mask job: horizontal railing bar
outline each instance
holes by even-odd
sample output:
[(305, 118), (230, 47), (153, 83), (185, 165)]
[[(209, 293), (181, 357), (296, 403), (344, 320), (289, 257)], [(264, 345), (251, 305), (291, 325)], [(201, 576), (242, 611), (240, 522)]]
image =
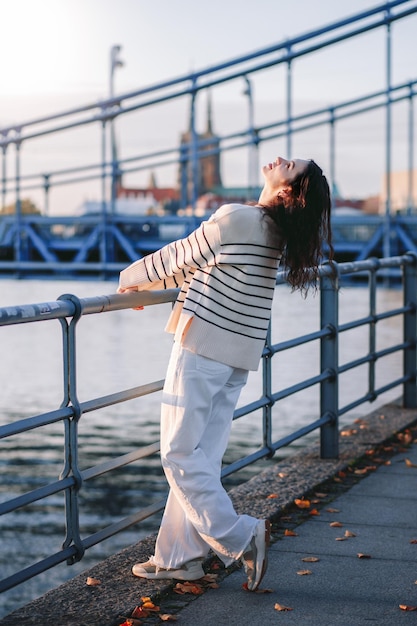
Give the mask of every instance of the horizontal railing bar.
[(405, 313), (413, 310), (413, 307), (409, 305), (372, 315), (367, 316), (344, 324), (340, 324), (338, 329), (340, 333), (350, 330), (376, 322), (392, 318)]
[(46, 558), (0, 581), (0, 593), (8, 590), (54, 567), (74, 556), (77, 552), (75, 546), (69, 546), (69, 547)]
[(360, 398), (345, 406), (339, 409), (339, 415), (341, 416), (360, 405), (366, 402), (373, 402), (377, 397), (386, 392), (402, 384), (411, 380), (411, 376), (403, 376), (390, 383), (386, 385), (376, 389), (372, 392), (369, 392)]
[(354, 368), (368, 363), (375, 362), (379, 359), (390, 355), (403, 350), (412, 346), (409, 342), (404, 342), (399, 344), (379, 350), (367, 355), (357, 359), (353, 360), (342, 365), (338, 367), (338, 374), (344, 373)]
[(27, 418), (8, 424), (0, 426), (0, 439), (25, 432), (33, 429), (39, 427), (55, 423), (64, 419), (72, 418), (73, 414), (73, 410), (72, 407), (64, 407), (50, 412)]
[(306, 435), (331, 422), (334, 418), (329, 415), (325, 415), (310, 424), (279, 440), (271, 445), (274, 451), (279, 449), (285, 447), (296, 440), (301, 438)]
[(117, 469), (140, 459), (149, 457), (158, 452), (160, 448), (159, 442), (155, 442), (139, 449), (118, 457), (102, 463), (86, 470), (82, 470), (80, 473), (83, 480), (87, 480), (91, 479), (115, 469)]
[(268, 456), (273, 452), (288, 445), (294, 441), (327, 424), (333, 419), (331, 416), (327, 415), (283, 438), (272, 444), (271, 447), (264, 447), (251, 454), (228, 465), (222, 470), (222, 477), (225, 477), (235, 472), (240, 470), (257, 461)]
[(84, 539), (83, 538), (82, 544), (85, 549), (87, 549), (100, 542), (113, 536), (119, 532), (128, 528), (148, 518), (154, 514), (161, 511), (164, 507), (166, 502), (166, 498), (163, 498), (155, 503), (113, 524), (106, 527)]
[(157, 392), (163, 389), (164, 380), (160, 380), (154, 382), (132, 388), (121, 392), (117, 392), (112, 394), (87, 401), (81, 402), (80, 406), (82, 413), (86, 413), (129, 400), (141, 397)]
[(298, 337), (272, 345), (268, 350), (273, 354), (275, 354), (297, 346), (304, 345), (310, 342), (332, 335), (333, 331), (329, 328), (323, 328), (323, 329)]
[(271, 397), (274, 402), (276, 402), (296, 393), (304, 390), (324, 381), (329, 380), (334, 377), (334, 373), (327, 371), (316, 376), (312, 377), (278, 392), (271, 395)]
[(266, 406), (271, 403), (271, 398), (261, 397), (259, 400), (249, 403), (235, 410), (233, 420), (235, 420), (262, 408)]
[(44, 498), (67, 489), (75, 484), (75, 477), (70, 476), (26, 493), (7, 501), (0, 503), (0, 515), (5, 514)]
[(231, 463), (223, 468), (221, 474), (222, 478), (223, 478), (241, 469), (242, 469), (255, 462), (262, 459), (271, 454), (271, 449), (265, 447), (253, 453), (236, 461)]

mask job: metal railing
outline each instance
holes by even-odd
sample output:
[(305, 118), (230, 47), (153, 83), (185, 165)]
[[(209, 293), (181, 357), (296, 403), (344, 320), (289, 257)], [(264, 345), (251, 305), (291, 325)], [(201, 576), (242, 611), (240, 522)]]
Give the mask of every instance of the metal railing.
[[(417, 255), (409, 253), (404, 256), (335, 265), (337, 278), (333, 280), (330, 266), (322, 265), (320, 272), (320, 325), (314, 332), (272, 345), (270, 331), (262, 357), (262, 390), (258, 400), (236, 409), (234, 420), (259, 410), (262, 414), (262, 441), (258, 450), (224, 467), (222, 475), (226, 476), (260, 459), (273, 456), (274, 452), (316, 430), (321, 430), (321, 458), (334, 458), (338, 456), (339, 416), (366, 402), (371, 402), (390, 389), (401, 387), (405, 407), (417, 407), (416, 368)], [(65, 430), (64, 469), (57, 480), (0, 504), (0, 514), (4, 515), (60, 492), (65, 494), (66, 536), (61, 550), (1, 581), (0, 591), (5, 591), (62, 562), (74, 563), (82, 558), (85, 550), (162, 510), (165, 500), (158, 501), (84, 538), (80, 534), (80, 505), (78, 497), (85, 481), (156, 454), (160, 443), (156, 442), (83, 470), (78, 465), (78, 423), (88, 413), (160, 391), (163, 385), (161, 380), (83, 402), (77, 398), (76, 353), (76, 327), (83, 316), (131, 308), (138, 305), (151, 306), (176, 300), (177, 290), (108, 295), (81, 299), (73, 295), (63, 295), (55, 302), (0, 308), (0, 326), (35, 324), (49, 320), (59, 320), (62, 330), (63, 350), (64, 398), (60, 407), (49, 412), (22, 419), (0, 427), (0, 440), (62, 421)], [(317, 411), (318, 417), (312, 423), (276, 441), (272, 437), (273, 407), (285, 398), (315, 386), (320, 387), (320, 406)], [(320, 362), (319, 371), (303, 381), (283, 389), (275, 390), (278, 382), (272, 379), (272, 362), (274, 355), (314, 342), (320, 343)], [(369, 311), (364, 317), (339, 324), (339, 284), (344, 277), (366, 277), (369, 296)], [(402, 271), (403, 304), (395, 308), (378, 314), (376, 304), (377, 291), (381, 284), (379, 276), (394, 269)], [(340, 374), (365, 365), (368, 369), (368, 389), (364, 395), (353, 398), (347, 406), (339, 406), (338, 386)], [(347, 363), (339, 364), (338, 352), (340, 336), (347, 331), (359, 327), (369, 328), (369, 343), (366, 353)], [(403, 354), (403, 374), (378, 388), (375, 383), (375, 369), (377, 361), (398, 352)], [(403, 321), (403, 335), (396, 344), (380, 350), (376, 348), (378, 322), (399, 316)], [(284, 273), (278, 273), (277, 283), (282, 284), (287, 279)]]

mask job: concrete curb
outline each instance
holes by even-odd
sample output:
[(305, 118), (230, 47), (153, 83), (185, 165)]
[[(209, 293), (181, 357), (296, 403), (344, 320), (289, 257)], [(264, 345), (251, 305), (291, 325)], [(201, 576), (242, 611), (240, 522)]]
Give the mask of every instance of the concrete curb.
[[(115, 626), (121, 623), (121, 617), (127, 617), (140, 602), (142, 596), (157, 597), (171, 590), (174, 584), (166, 581), (153, 581), (139, 580), (130, 574), (132, 564), (148, 558), (153, 552), (155, 536), (151, 536), (116, 554), (64, 584), (0, 620), (1, 626), (57, 626)], [(272, 466), (247, 482), (234, 488), (229, 492), (238, 513), (247, 513), (262, 518), (276, 519), (297, 498), (301, 498), (365, 455), (367, 451), (374, 448), (415, 422), (417, 418), (417, 409), (403, 409), (399, 404), (393, 403), (376, 410), (357, 423), (342, 429), (340, 440), (340, 455), (338, 460), (320, 460), (319, 445), (315, 444), (296, 454)], [(86, 577), (98, 578), (102, 583), (97, 586), (87, 586)], [(345, 431), (350, 436), (342, 436)]]

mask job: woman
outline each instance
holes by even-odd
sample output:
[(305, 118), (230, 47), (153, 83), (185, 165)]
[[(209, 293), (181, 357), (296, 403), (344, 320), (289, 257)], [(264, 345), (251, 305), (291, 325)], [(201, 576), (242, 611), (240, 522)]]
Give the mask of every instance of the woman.
[(289, 161), (279, 157), (263, 168), (264, 186), (257, 206), (232, 204), (222, 206), (204, 223), (186, 238), (172, 243), (134, 263), (121, 272), (118, 292), (177, 287), (181, 289), (167, 326), (175, 339), (164, 387), (161, 411), (161, 461), (171, 489), (155, 546), (155, 553), (147, 562), (133, 565), (133, 575), (150, 579), (163, 578), (194, 580), (204, 576), (202, 563), (210, 548), (227, 566), (237, 560), (242, 560), (248, 578), (247, 587), (251, 592), (257, 589), (266, 570), (270, 528), (269, 521), (236, 513), (220, 479), (222, 458), (226, 449), (235, 407), (250, 370), (257, 370), (264, 346), (280, 258), (288, 269), (288, 279), (293, 288), (305, 293), (318, 274), (318, 266), (323, 257), (323, 246), (327, 242), (332, 259), (329, 187), (321, 169), (312, 161), (297, 159)]

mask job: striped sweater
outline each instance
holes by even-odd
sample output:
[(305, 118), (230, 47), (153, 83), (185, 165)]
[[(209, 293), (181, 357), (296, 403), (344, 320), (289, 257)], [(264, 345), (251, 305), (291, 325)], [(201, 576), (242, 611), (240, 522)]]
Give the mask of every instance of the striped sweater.
[(266, 338), (280, 255), (280, 251), (268, 244), (268, 220), (264, 218), (259, 207), (235, 204), (229, 204), (221, 207), (206, 221), (186, 238), (178, 240), (135, 262), (120, 273), (120, 288), (136, 287), (141, 290), (181, 287), (180, 292), (167, 325), (166, 331), (175, 333), (175, 340), (191, 351), (232, 366), (250, 370), (257, 370)]

